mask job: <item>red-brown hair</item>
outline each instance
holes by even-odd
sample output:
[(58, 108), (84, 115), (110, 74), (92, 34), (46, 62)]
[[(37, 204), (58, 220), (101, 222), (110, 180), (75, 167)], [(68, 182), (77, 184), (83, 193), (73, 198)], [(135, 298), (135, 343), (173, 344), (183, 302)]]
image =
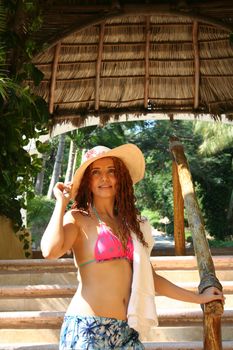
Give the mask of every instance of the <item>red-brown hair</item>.
[[(118, 237), (122, 243), (122, 244), (125, 249), (131, 231), (134, 232), (138, 239), (144, 246), (148, 246), (141, 231), (139, 223), (143, 221), (138, 210), (135, 205), (136, 199), (134, 194), (133, 183), (131, 177), (127, 168), (121, 159), (115, 157), (111, 157), (114, 163), (116, 180), (117, 180), (116, 187), (116, 193), (115, 204), (114, 208), (115, 214), (118, 218), (119, 226), (118, 232), (114, 232)], [(92, 194), (90, 186), (90, 178), (92, 163), (86, 170), (82, 178), (74, 203), (72, 207), (78, 209), (82, 212), (87, 212), (90, 216), (90, 207), (93, 202)]]

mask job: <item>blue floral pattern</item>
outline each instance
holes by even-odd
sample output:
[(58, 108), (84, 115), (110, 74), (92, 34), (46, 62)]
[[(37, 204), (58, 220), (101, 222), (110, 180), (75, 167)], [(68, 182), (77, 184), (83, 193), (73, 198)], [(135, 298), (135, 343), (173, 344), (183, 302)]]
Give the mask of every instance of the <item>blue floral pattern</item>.
[(108, 318), (92, 316), (82, 317), (84, 316), (74, 316), (66, 315), (61, 330), (59, 350), (113, 350), (145, 350), (143, 344), (139, 341), (138, 334), (134, 329), (130, 328), (126, 321), (119, 320), (112, 318)]

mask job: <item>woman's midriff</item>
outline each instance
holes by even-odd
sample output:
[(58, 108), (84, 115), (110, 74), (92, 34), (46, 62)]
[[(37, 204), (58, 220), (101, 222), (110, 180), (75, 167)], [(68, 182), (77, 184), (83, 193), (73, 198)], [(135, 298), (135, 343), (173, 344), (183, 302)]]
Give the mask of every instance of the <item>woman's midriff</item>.
[(92, 315), (103, 317), (107, 317), (125, 320), (127, 316), (127, 309), (131, 290), (132, 270), (131, 264), (125, 259), (114, 260), (91, 264), (81, 267), (79, 273), (79, 279), (80, 279), (77, 291), (74, 296), (67, 310), (67, 314), (72, 315), (81, 315), (85, 316)]

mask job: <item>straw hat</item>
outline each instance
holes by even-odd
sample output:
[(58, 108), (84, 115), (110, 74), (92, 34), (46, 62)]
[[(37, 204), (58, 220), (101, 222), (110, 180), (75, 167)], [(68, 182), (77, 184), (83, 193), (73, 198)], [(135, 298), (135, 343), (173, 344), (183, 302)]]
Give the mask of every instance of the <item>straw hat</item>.
[(73, 184), (71, 194), (71, 198), (74, 198), (76, 195), (82, 178), (85, 171), (90, 164), (99, 159), (105, 157), (116, 157), (121, 159), (124, 163), (128, 169), (131, 177), (134, 184), (141, 180), (143, 178), (145, 170), (145, 162), (144, 157), (140, 149), (136, 145), (132, 144), (127, 144), (119, 146), (113, 149), (103, 146), (97, 146), (87, 151), (82, 158), (81, 165), (76, 171), (73, 178), (72, 183)]

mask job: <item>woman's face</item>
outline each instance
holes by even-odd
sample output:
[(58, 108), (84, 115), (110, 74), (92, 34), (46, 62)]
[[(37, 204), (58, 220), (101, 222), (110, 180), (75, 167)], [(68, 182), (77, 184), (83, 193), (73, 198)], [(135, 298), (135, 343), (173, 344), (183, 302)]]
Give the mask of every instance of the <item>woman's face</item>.
[(112, 158), (108, 157), (104, 158), (102, 158), (92, 163), (90, 171), (91, 190), (94, 196), (98, 196), (104, 198), (115, 197), (116, 193), (116, 185), (117, 181), (116, 179), (114, 162), (113, 162)]

